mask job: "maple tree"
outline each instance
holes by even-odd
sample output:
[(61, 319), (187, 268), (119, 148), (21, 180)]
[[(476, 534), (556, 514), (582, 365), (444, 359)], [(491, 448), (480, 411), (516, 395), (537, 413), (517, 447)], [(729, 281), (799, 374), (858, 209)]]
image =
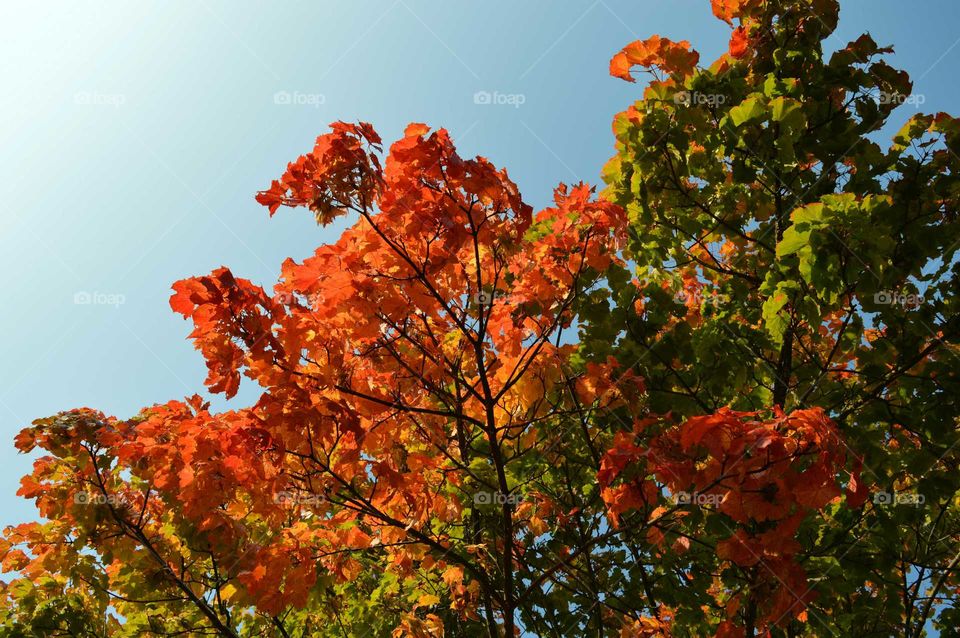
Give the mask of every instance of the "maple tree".
[(651, 73), (642, 98), (614, 119), (616, 153), (602, 172), (606, 188), (559, 185), (552, 205), (534, 214), (507, 174), (482, 157), (462, 159), (446, 131), (414, 123), (386, 152), (372, 126), (337, 122), (256, 199), (273, 214), (283, 207), (309, 209), (320, 225), (348, 215), (353, 225), (304, 261), (286, 260), (272, 292), (225, 269), (175, 283), (170, 306), (194, 325), (190, 337), (208, 365), (207, 389), (233, 398), (245, 377), (263, 390), (254, 406), (215, 413), (200, 395), (152, 407), (127, 420), (83, 408), (39, 420), (16, 437), (20, 451), (43, 450), (18, 493), (35, 500), (42, 520), (7, 528), (0, 542), (4, 571), (16, 574), (2, 588), (0, 636), (566, 636), (677, 637), (922, 636), (931, 622), (946, 631), (959, 625), (960, 544), (956, 289), (958, 121), (947, 114), (913, 116), (885, 149), (873, 138), (912, 89), (907, 75), (883, 62), (884, 49), (867, 36), (823, 54), (839, 15), (836, 0), (712, 0), (713, 13), (731, 26), (730, 50), (707, 68), (688, 42), (656, 37), (630, 44), (611, 59), (610, 75), (633, 82), (638, 69)]

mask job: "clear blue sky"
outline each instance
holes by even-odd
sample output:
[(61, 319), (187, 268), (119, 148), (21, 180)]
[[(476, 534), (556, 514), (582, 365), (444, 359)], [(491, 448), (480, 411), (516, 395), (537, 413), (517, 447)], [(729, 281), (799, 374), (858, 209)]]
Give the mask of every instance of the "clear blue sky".
[[(272, 221), (252, 197), (336, 119), (370, 121), (389, 142), (412, 120), (449, 128), (464, 155), (482, 154), (508, 169), (530, 203), (543, 206), (557, 181), (597, 180), (601, 165), (611, 153), (610, 117), (640, 95), (641, 88), (607, 76), (610, 55), (632, 40), (655, 33), (691, 41), (708, 62), (725, 48), (729, 29), (710, 15), (708, 0), (500, 0), (447, 2), (419, 0), (270, 3), (205, 0), (5, 3), (0, 11), (0, 62), (4, 86), (0, 101), (0, 190), (0, 265), (4, 306), (0, 319), (0, 526), (33, 517), (32, 504), (12, 496), (31, 461), (13, 450), (12, 436), (32, 419), (86, 405), (124, 418), (147, 405), (201, 391), (206, 366), (185, 339), (190, 327), (167, 308), (171, 282), (227, 264), (237, 275), (271, 286), (284, 257), (304, 258), (336, 229), (318, 230), (307, 213), (283, 211)], [(960, 57), (960, 4), (953, 0), (846, 0), (834, 48), (869, 30), (879, 43), (896, 45), (895, 64), (912, 72), (927, 111), (960, 110), (956, 70)], [(522, 96), (522, 105), (474, 103), (477, 91)], [(248, 387), (233, 401), (249, 403), (254, 393)]]

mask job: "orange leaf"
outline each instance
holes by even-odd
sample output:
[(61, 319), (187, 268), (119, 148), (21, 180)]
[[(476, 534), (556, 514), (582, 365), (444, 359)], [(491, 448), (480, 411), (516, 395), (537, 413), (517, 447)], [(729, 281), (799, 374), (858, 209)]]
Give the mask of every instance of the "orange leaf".
[(735, 58), (739, 59), (745, 56), (749, 47), (749, 38), (747, 34), (747, 29), (743, 26), (739, 26), (732, 33), (729, 45), (729, 54)]
[(633, 66), (640, 66), (646, 68), (658, 67), (669, 74), (685, 76), (692, 73), (699, 60), (699, 54), (690, 48), (690, 43), (686, 41), (674, 42), (666, 38), (655, 35), (648, 39), (636, 41), (626, 46), (610, 60), (610, 75), (632, 82), (636, 81), (629, 72)]
[(712, 11), (716, 17), (732, 25), (733, 19), (742, 17), (754, 9), (758, 6), (757, 0), (711, 0)]

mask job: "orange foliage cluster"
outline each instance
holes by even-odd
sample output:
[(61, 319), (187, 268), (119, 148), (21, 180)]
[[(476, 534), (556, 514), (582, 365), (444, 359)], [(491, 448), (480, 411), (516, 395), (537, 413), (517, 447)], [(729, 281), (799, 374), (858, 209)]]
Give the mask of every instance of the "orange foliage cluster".
[[(801, 548), (795, 537), (805, 518), (842, 496), (841, 484), (846, 480), (846, 500), (849, 507), (860, 507), (868, 496), (857, 472), (846, 473), (847, 451), (835, 426), (819, 408), (796, 410), (788, 415), (778, 412), (772, 420), (759, 419), (757, 413), (735, 411), (724, 408), (713, 414), (694, 417), (653, 437), (648, 445), (636, 444), (634, 435), (622, 432), (604, 458), (598, 477), (611, 518), (616, 522), (636, 508), (649, 512), (649, 540), (662, 546), (667, 535), (678, 530), (666, 522), (670, 515), (684, 516), (678, 507), (656, 506), (662, 493), (693, 495), (684, 503), (711, 504), (731, 521), (730, 536), (716, 543), (716, 555), (750, 573), (751, 591), (762, 606), (761, 623), (778, 624), (802, 615), (813, 591), (795, 557)], [(737, 593), (725, 606), (730, 619), (739, 610), (742, 593)], [(635, 427), (635, 434), (648, 433), (649, 420)], [(682, 535), (674, 548), (682, 551), (690, 545)]]
[[(244, 375), (266, 390), (253, 407), (213, 415), (199, 398), (155, 406), (131, 421), (119, 421), (85, 409), (40, 422), (17, 439), (23, 452), (39, 446), (62, 458), (79, 459), (67, 478), (63, 464), (44, 456), (19, 493), (35, 499), (63, 537), (93, 511), (76, 495), (89, 493), (120, 505), (111, 515), (129, 537), (112, 539), (99, 548), (108, 555), (121, 555), (111, 543), (153, 542), (157, 556), (177, 556), (180, 534), (211, 538), (220, 563), (237, 569), (238, 600), (270, 614), (303, 605), (320, 571), (349, 582), (363, 569), (354, 554), (375, 546), (385, 549), (389, 569), (406, 576), (416, 569), (435, 573), (448, 586), (454, 607), (469, 616), (478, 608), (479, 560), (450, 551), (458, 525), (469, 496), (461, 467), (470, 462), (462, 438), (514, 439), (527, 448), (554, 434), (540, 425), (559, 408), (549, 401), (572, 387), (583, 404), (618, 401), (613, 364), (592, 364), (573, 379), (570, 358), (577, 350), (553, 338), (572, 323), (574, 297), (611, 263), (620, 263), (627, 221), (621, 208), (594, 198), (588, 185), (557, 188), (554, 205), (534, 215), (505, 171), (483, 158), (460, 158), (447, 132), (412, 123), (383, 162), (377, 157), (380, 139), (370, 125), (337, 123), (257, 199), (274, 213), (281, 206), (308, 206), (323, 223), (349, 210), (360, 217), (334, 244), (324, 245), (301, 263), (287, 260), (273, 294), (225, 269), (175, 283), (170, 307), (193, 322), (192, 340), (207, 361), (209, 390), (234, 396)], [(543, 501), (517, 507), (515, 529), (542, 533), (551, 503)], [(49, 527), (22, 527), (17, 536), (44, 560)]]

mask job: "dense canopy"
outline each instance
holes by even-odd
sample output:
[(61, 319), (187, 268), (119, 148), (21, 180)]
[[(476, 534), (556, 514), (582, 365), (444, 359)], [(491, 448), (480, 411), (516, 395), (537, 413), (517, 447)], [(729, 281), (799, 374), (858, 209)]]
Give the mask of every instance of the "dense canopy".
[(0, 539), (6, 581), (0, 591), (0, 636), (564, 636), (679, 637), (922, 636), (934, 625), (948, 636), (960, 623), (960, 477), (958, 295), (960, 121), (944, 113), (913, 115), (889, 142), (878, 133), (912, 91), (908, 75), (884, 61), (891, 50), (866, 35), (826, 55), (823, 44), (839, 20), (837, 0), (712, 0), (713, 14), (731, 26), (729, 51), (707, 67), (690, 44), (656, 36), (629, 44), (611, 58), (612, 77), (649, 80), (640, 99), (613, 118), (615, 154), (601, 172), (605, 186), (559, 185), (552, 206), (534, 213), (504, 169), (458, 155), (447, 131), (415, 123), (385, 152), (373, 125), (338, 122), (256, 198), (272, 215), (282, 208), (307, 208), (323, 226), (344, 215), (352, 225), (301, 263), (286, 260), (271, 291), (224, 269), (174, 283), (170, 306), (193, 324), (190, 337), (208, 365), (207, 390), (233, 397), (244, 382), (262, 389), (254, 406), (215, 413), (200, 395), (146, 408), (133, 419), (118, 419), (85, 407), (38, 420), (16, 438), (21, 452), (41, 452), (18, 494), (36, 501), (40, 521), (9, 527)]

